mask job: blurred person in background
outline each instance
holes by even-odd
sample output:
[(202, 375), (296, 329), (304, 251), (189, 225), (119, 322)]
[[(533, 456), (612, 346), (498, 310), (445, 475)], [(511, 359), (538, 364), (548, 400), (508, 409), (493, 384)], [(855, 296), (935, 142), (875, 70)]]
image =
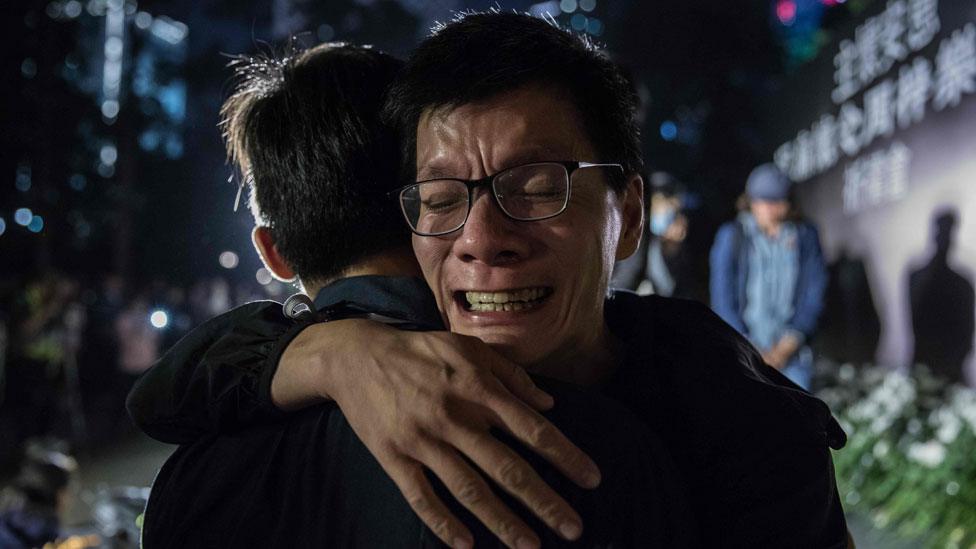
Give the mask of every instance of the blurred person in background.
[(689, 221), (684, 211), (684, 194), (682, 186), (674, 177), (665, 172), (654, 172), (649, 179), (649, 188), (645, 194), (649, 194), (648, 219), (638, 251), (630, 257), (616, 264), (611, 282), (612, 287), (631, 289), (642, 295), (656, 294), (667, 297), (691, 297), (693, 286), (690, 282), (691, 266), (686, 242)]
[(32, 278), (14, 294), (10, 307), (10, 318), (17, 319), (9, 327), (9, 345), (5, 362), (3, 399), (0, 403), (0, 431), (3, 435), (4, 444), (0, 448), (0, 462), (10, 465), (17, 459), (16, 450), (21, 442), (32, 436), (51, 433), (65, 425), (67, 404), (77, 402), (69, 399), (67, 391), (74, 388), (66, 383), (70, 378), (66, 372), (66, 364), (74, 364), (74, 347), (67, 345), (70, 332), (67, 313), (78, 292), (78, 281), (54, 271), (49, 271)]
[(118, 315), (115, 325), (116, 332), (120, 346), (119, 365), (120, 370), (134, 378), (148, 369), (159, 356), (160, 342), (160, 332), (150, 321), (151, 310), (149, 297), (139, 294), (122, 313)]
[(802, 387), (809, 390), (813, 369), (813, 354), (807, 343), (815, 331), (822, 309), (827, 277), (817, 229), (800, 217), (791, 199), (791, 182), (774, 164), (763, 164), (752, 171), (747, 180), (745, 196), (740, 201), (740, 212), (735, 220), (725, 223), (718, 231), (710, 255), (710, 286), (712, 308), (727, 322), (748, 338), (760, 351), (765, 361)]
[(87, 318), (82, 336), (79, 358), (79, 381), (86, 421), (89, 428), (90, 443), (100, 440), (103, 434), (111, 433), (119, 417), (117, 395), (113, 395), (111, 380), (118, 378), (119, 340), (116, 328), (116, 320), (125, 306), (125, 284), (122, 276), (110, 272), (83, 294), (83, 300), (87, 305)]
[(168, 284), (163, 296), (157, 299), (156, 305), (168, 314), (168, 324), (162, 334), (160, 349), (167, 349), (182, 337), (193, 327), (186, 290), (179, 285)]
[(69, 502), (70, 484), (77, 468), (74, 458), (67, 454), (64, 443), (35, 441), (27, 444), (24, 458), (16, 477), (0, 491), (0, 549), (29, 549), (43, 546), (61, 537), (60, 514), (64, 512)]

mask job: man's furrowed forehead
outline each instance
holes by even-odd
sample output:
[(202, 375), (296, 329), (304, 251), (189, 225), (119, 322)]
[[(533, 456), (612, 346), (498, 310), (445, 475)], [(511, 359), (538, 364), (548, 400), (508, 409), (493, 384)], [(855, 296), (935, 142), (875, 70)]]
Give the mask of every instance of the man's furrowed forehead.
[(456, 172), (458, 164), (476, 162), (495, 171), (535, 161), (568, 160), (593, 160), (593, 148), (586, 137), (577, 108), (564, 94), (547, 87), (531, 85), (475, 102), (426, 109), (421, 116), (417, 128), (417, 179), (448, 177), (463, 177)]
[[(417, 180), (423, 180), (447, 178), (464, 178), (464, 174), (459, 174), (456, 166), (457, 162), (457, 155), (440, 155), (424, 160), (422, 165), (418, 163)], [(505, 163), (498, 167), (498, 171), (512, 167), (542, 161), (566, 160), (572, 155), (565, 152), (558, 152), (553, 148), (542, 146), (530, 146), (506, 157)]]

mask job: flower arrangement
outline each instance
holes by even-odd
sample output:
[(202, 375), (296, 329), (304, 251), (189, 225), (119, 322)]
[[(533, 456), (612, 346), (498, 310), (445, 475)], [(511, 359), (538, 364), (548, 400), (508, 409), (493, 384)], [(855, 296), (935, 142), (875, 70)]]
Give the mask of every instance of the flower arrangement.
[(916, 367), (909, 376), (876, 365), (859, 368), (847, 364), (828, 369), (834, 376), (818, 394), (829, 406), (849, 436), (848, 446), (834, 454), (838, 486), (845, 507), (869, 517), (874, 526), (920, 542), (929, 547), (976, 549), (976, 391), (950, 384), (931, 375), (925, 367)]

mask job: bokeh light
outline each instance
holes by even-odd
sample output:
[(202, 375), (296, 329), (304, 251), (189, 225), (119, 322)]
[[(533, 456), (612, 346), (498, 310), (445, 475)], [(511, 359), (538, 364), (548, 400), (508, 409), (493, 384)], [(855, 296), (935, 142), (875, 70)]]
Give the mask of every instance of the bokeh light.
[(673, 121), (667, 120), (660, 125), (660, 134), (663, 139), (667, 141), (673, 141), (677, 136), (677, 126)]
[(27, 225), (28, 230), (33, 233), (39, 233), (43, 230), (44, 226), (44, 222), (42, 217), (38, 215), (34, 215), (30, 221)]
[(776, 10), (776, 15), (780, 22), (785, 25), (790, 25), (795, 21), (797, 10), (797, 5), (794, 0), (779, 0), (776, 5), (775, 12)]
[(239, 257), (235, 252), (227, 250), (220, 253), (218, 260), (220, 266), (226, 269), (232, 269), (237, 267), (239, 263)]
[(154, 327), (158, 329), (163, 329), (168, 325), (169, 321), (169, 315), (164, 311), (160, 309), (156, 309), (151, 313), (149, 318), (150, 324)]
[(15, 211), (14, 216), (14, 221), (19, 225), (23, 226), (27, 226), (31, 221), (33, 217), (33, 212), (28, 208), (20, 208)]

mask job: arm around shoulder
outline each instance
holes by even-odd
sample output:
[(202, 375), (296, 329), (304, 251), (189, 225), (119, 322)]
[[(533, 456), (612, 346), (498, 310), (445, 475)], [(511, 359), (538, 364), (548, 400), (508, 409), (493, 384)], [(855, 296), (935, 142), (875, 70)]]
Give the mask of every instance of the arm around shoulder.
[(136, 425), (150, 436), (166, 443), (185, 444), (226, 427), (255, 420), (275, 413), (262, 396), (260, 388), (273, 374), (275, 361), (270, 360), (280, 340), (290, 340), (302, 326), (281, 314), (281, 305), (268, 300), (244, 305), (214, 318), (194, 329), (171, 348), (137, 381), (127, 398), (126, 408)]

